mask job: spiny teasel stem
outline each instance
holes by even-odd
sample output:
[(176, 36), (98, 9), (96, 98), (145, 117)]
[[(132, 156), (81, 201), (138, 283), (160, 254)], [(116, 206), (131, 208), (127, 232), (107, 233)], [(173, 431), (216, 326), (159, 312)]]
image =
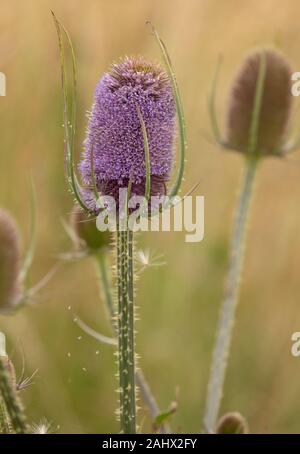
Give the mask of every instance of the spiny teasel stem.
[(134, 295), (134, 291), (133, 262), (133, 232), (130, 230), (128, 230), (128, 288), (129, 300), (133, 302)]
[[(114, 334), (117, 335), (116, 316), (110, 281), (108, 270), (108, 266), (105, 255), (102, 250), (100, 253), (95, 256), (97, 265), (99, 278), (101, 283), (101, 288), (103, 288), (104, 298), (110, 320)], [(135, 373), (136, 383), (141, 395), (141, 397), (147, 407), (150, 417), (155, 425), (156, 418), (162, 413), (159, 406), (141, 369), (136, 369)], [(129, 250), (129, 268), (132, 268), (131, 274), (133, 277), (133, 250)], [(159, 433), (170, 433), (170, 429), (165, 422), (159, 429)], [(129, 244), (129, 248), (133, 249)], [(133, 244), (131, 240), (131, 245)], [(132, 293), (133, 295), (133, 288)]]
[(117, 278), (118, 282), (118, 348), (119, 370), (120, 400), (120, 413), (121, 429), (124, 434), (132, 434), (136, 433), (136, 406), (135, 383), (135, 352), (134, 319), (133, 288), (133, 274), (130, 270), (130, 259), (129, 244), (132, 243), (132, 233), (127, 230), (123, 231), (118, 229), (117, 237), (118, 241), (118, 274)]
[(238, 300), (240, 283), (243, 265), (243, 256), (246, 233), (247, 221), (254, 184), (258, 161), (256, 156), (251, 156), (246, 158), (246, 166), (241, 188), (240, 196), (236, 212), (234, 228), (231, 246), (228, 272), (224, 298), (222, 303), (215, 347), (213, 354), (212, 366), (209, 381), (204, 422), (205, 432), (213, 433), (215, 429), (222, 398), (225, 376), (229, 353), (232, 334)]
[(12, 427), (11, 424), (6, 408), (5, 404), (2, 398), (0, 396), (0, 434), (8, 434), (13, 433)]
[(14, 433), (19, 434), (23, 434), (27, 433), (27, 429), (26, 418), (21, 403), (8, 372), (7, 367), (7, 358), (0, 356), (0, 394), (4, 402), (6, 410), (12, 426)]

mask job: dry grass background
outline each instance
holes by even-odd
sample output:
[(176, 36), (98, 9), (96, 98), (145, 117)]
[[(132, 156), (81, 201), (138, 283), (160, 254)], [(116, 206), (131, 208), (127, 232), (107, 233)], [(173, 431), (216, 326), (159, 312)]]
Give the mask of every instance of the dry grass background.
[[(239, 156), (221, 151), (212, 143), (207, 111), (207, 98), (218, 55), (222, 54), (224, 58), (218, 98), (218, 112), (222, 119), (230, 79), (246, 52), (257, 46), (272, 45), (284, 52), (296, 70), (300, 70), (299, 17), (299, 0), (271, 0), (258, 1), (214, 0), (88, 0), (84, 1), (32, 0), (25, 2), (1, 0), (0, 31), (0, 70), (7, 75), (7, 96), (0, 99), (0, 204), (10, 210), (19, 221), (25, 244), (28, 235), (29, 209), (28, 173), (33, 174), (38, 194), (38, 239), (37, 252), (31, 276), (34, 283), (55, 263), (55, 254), (70, 247), (61, 225), (61, 217), (67, 217), (73, 203), (67, 191), (63, 171), (63, 138), (58, 53), (56, 37), (49, 9), (54, 10), (71, 34), (77, 54), (79, 72), (78, 151), (84, 138), (85, 112), (90, 106), (95, 83), (111, 62), (124, 54), (141, 54), (158, 60), (159, 52), (144, 22), (152, 19), (167, 44), (175, 67), (185, 108), (189, 147), (184, 191), (201, 179), (198, 193), (205, 196), (205, 240), (199, 244), (186, 244), (181, 233), (144, 234), (139, 242), (165, 255), (168, 266), (146, 271), (138, 284), (137, 302), (140, 307), (137, 344), (142, 357), (141, 364), (162, 407), (166, 408), (179, 389), (179, 409), (173, 420), (174, 431), (195, 432), (200, 430), (210, 360), (226, 265), (226, 251), (242, 163)], [(290, 355), (290, 336), (300, 328), (299, 294), (300, 288), (300, 212), (300, 162), (298, 153), (286, 162), (266, 160), (260, 170), (255, 203), (249, 231), (248, 253), (232, 353), (228, 372), (223, 410), (239, 410), (247, 417), (253, 432), (300, 432), (300, 360)], [(110, 334), (98, 293), (93, 264), (86, 261), (65, 266), (42, 294), (38, 305), (23, 310), (14, 317), (0, 317), (1, 330), (8, 334), (9, 348), (19, 369), (24, 349), (28, 374), (38, 367), (39, 372), (34, 384), (24, 395), (30, 419), (37, 421), (44, 415), (64, 432), (118, 432), (118, 426), (113, 413), (116, 407), (116, 384), (114, 362), (111, 350), (82, 334), (72, 320), (72, 312), (78, 313), (96, 329)]]

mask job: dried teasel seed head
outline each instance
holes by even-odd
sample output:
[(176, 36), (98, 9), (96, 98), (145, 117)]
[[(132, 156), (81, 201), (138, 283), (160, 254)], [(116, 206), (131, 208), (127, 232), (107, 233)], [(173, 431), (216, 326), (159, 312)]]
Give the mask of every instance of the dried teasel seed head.
[(111, 235), (109, 231), (102, 232), (97, 229), (96, 223), (96, 219), (89, 216), (77, 205), (75, 205), (71, 214), (71, 225), (76, 235), (78, 242), (77, 247), (80, 248), (85, 247), (92, 251), (97, 251), (109, 247), (111, 243)]
[(14, 310), (21, 300), (22, 292), (21, 293), (20, 270), (20, 260), (21, 256), (20, 247), (20, 241), (18, 229), (15, 222), (7, 212), (0, 210), (0, 313)]
[(278, 52), (271, 50), (263, 50), (251, 54), (245, 59), (233, 82), (229, 97), (227, 117), (227, 126), (225, 142), (231, 148), (245, 153), (248, 152), (250, 128), (257, 83), (261, 62), (264, 57), (266, 70), (263, 87), (263, 91), (260, 114), (258, 121), (258, 128), (256, 152), (260, 155), (277, 155), (282, 153), (282, 148), (287, 130), (291, 112), (292, 99), (291, 90), (291, 77), (292, 71), (286, 59)]
[(217, 425), (216, 434), (248, 434), (249, 430), (247, 422), (241, 414), (237, 412), (231, 412), (227, 413), (221, 417)]

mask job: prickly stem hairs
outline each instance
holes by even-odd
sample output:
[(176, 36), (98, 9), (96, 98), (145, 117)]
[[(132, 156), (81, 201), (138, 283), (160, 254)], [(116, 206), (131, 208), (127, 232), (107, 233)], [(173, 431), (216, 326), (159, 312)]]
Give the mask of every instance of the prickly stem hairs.
[(239, 296), (239, 289), (242, 272), (247, 222), (254, 185), (255, 176), (260, 159), (267, 155), (283, 156), (283, 143), (290, 115), (291, 101), (290, 83), (291, 79), (291, 72), (288, 64), (282, 56), (276, 52), (267, 50), (250, 55), (245, 61), (234, 82), (230, 95), (228, 112), (226, 137), (222, 144), (243, 154), (245, 159), (245, 170), (236, 211), (230, 251), (229, 264), (224, 296), (222, 304), (209, 381), (204, 421), (204, 430), (210, 432), (214, 432), (222, 399), (225, 376), (230, 348), (232, 333)]
[[(70, 225), (76, 236), (72, 237), (75, 247), (86, 252), (92, 256), (95, 260), (96, 270), (99, 281), (99, 287), (102, 293), (102, 299), (104, 300), (108, 318), (114, 334), (117, 338), (117, 326), (116, 309), (112, 292), (108, 261), (107, 256), (111, 246), (111, 240), (107, 234), (109, 232), (100, 232), (96, 229), (95, 220), (90, 219), (88, 215), (76, 204), (71, 214)], [(147, 408), (154, 425), (157, 417), (162, 413), (155, 399), (140, 367), (135, 373), (137, 386), (140, 392), (142, 398)], [(167, 425), (162, 423), (158, 429), (159, 433), (168, 433), (169, 429)], [(130, 271), (133, 275), (133, 251), (129, 251), (130, 262), (129, 267), (132, 271)], [(81, 327), (87, 327), (81, 322)], [(104, 238), (99, 238), (102, 234)], [(91, 333), (90, 329), (86, 332)], [(85, 223), (84, 227), (81, 224)]]
[(119, 370), (120, 402), (120, 420), (123, 433), (136, 433), (136, 403), (135, 380), (135, 347), (134, 324), (134, 311), (133, 300), (130, 288), (133, 284), (132, 277), (129, 272), (129, 253), (128, 248), (129, 246), (128, 231), (118, 231), (118, 275), (118, 348)]
[[(114, 334), (117, 338), (118, 327), (118, 323), (116, 315), (116, 309), (112, 292), (110, 275), (109, 270), (109, 266), (107, 258), (108, 248), (98, 247), (93, 250), (89, 248), (88, 251), (94, 257), (99, 284), (107, 313)], [(161, 411), (141, 369), (139, 367), (135, 372), (136, 383), (142, 399), (147, 407), (149, 414), (154, 425), (156, 424), (156, 419), (161, 413)], [(85, 239), (86, 235), (83, 237), (79, 235), (83, 232), (74, 225), (78, 222), (87, 222), (93, 231), (96, 228), (90, 224), (94, 221), (88, 222), (89, 217), (76, 206), (73, 211), (71, 217), (71, 224), (76, 234), (80, 236), (77, 240), (82, 248), (86, 248), (87, 244)], [(170, 429), (166, 423), (161, 423), (158, 428), (158, 433), (170, 433)], [(129, 256), (131, 256), (129, 268), (133, 267), (133, 255), (129, 251)], [(97, 236), (102, 234), (97, 230)], [(86, 233), (87, 225), (83, 231)], [(79, 221), (78, 214), (80, 212), (80, 219)], [(96, 339), (100, 339), (98, 335)], [(82, 322), (81, 323), (81, 327), (83, 327)], [(87, 332), (91, 334), (90, 330)]]
[(3, 427), (11, 433), (22, 434), (28, 433), (28, 428), (22, 404), (17, 392), (15, 379), (13, 366), (8, 357), (4, 356), (0, 356), (0, 402), (1, 404), (0, 409), (2, 418), (1, 422)]

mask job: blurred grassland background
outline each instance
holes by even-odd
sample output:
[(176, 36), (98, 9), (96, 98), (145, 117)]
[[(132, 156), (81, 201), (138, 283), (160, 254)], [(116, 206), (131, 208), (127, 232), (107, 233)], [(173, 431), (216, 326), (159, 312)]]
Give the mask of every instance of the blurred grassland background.
[[(156, 25), (170, 52), (182, 94), (186, 117), (189, 148), (183, 193), (200, 180), (197, 193), (205, 196), (205, 240), (198, 244), (188, 244), (181, 233), (149, 233), (139, 237), (139, 244), (164, 255), (168, 266), (146, 270), (137, 284), (137, 296), (140, 318), (138, 325), (137, 347), (141, 357), (140, 363), (162, 408), (166, 409), (178, 393), (178, 411), (172, 421), (173, 431), (200, 432), (209, 367), (226, 267), (228, 240), (242, 167), (242, 159), (237, 154), (220, 151), (213, 141), (207, 111), (207, 98), (218, 57), (222, 53), (223, 63), (218, 92), (218, 117), (223, 120), (230, 81), (246, 52), (258, 46), (272, 46), (282, 51), (290, 61), (295, 71), (300, 70), (299, 16), (300, 5), (298, 0), (239, 1), (235, 0), (101, 0), (71, 1), (29, 0), (25, 2), (0, 0), (0, 70), (7, 76), (7, 96), (0, 99), (0, 204), (11, 211), (17, 219), (26, 245), (30, 217), (28, 175), (32, 174), (37, 189), (38, 203), (38, 227), (37, 250), (31, 276), (33, 284), (54, 265), (58, 252), (69, 250), (70, 244), (62, 227), (61, 218), (67, 218), (73, 205), (64, 178), (62, 111), (57, 40), (50, 12), (52, 8), (72, 36), (78, 61), (79, 84), (77, 151), (81, 150), (86, 124), (86, 112), (90, 107), (95, 84), (111, 62), (126, 54), (141, 54), (151, 59), (160, 59), (159, 51), (145, 23), (149, 19)], [(291, 334), (300, 330), (299, 292), (300, 244), (300, 161), (298, 152), (285, 162), (272, 159), (266, 160), (259, 172), (255, 202), (249, 229), (248, 251), (232, 351), (227, 378), (222, 411), (237, 410), (246, 416), (253, 432), (300, 432), (300, 359), (290, 356)], [(27, 374), (39, 369), (34, 385), (23, 393), (30, 420), (37, 421), (44, 415), (64, 433), (118, 432), (119, 428), (114, 415), (117, 397), (114, 358), (110, 347), (101, 345), (81, 332), (73, 321), (73, 313), (77, 313), (94, 328), (109, 336), (110, 332), (99, 294), (92, 260), (65, 265), (38, 298), (39, 304), (21, 311), (14, 317), (0, 317), (0, 327), (8, 335), (8, 349), (20, 372), (24, 350)], [(144, 430), (150, 427), (143, 408), (140, 414)], [(294, 128), (300, 127), (299, 116), (295, 111)]]

